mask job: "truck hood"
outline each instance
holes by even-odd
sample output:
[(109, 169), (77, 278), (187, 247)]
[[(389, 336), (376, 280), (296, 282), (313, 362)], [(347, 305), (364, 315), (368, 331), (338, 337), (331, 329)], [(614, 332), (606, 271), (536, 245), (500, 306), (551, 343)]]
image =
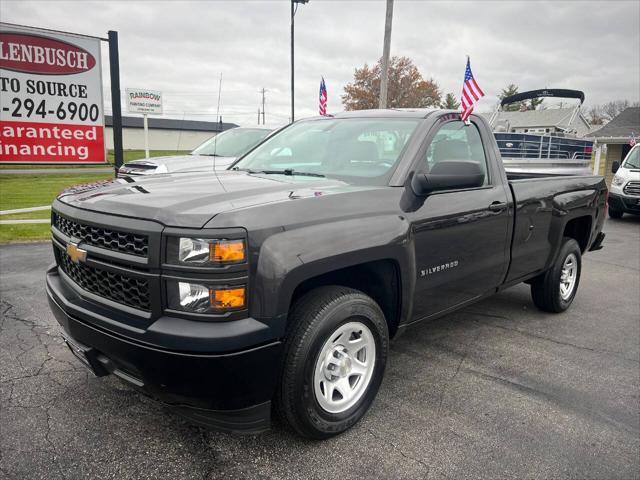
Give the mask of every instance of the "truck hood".
[(315, 196), (352, 191), (362, 189), (337, 180), (301, 176), (249, 174), (245, 172), (225, 171), (216, 173), (196, 174), (159, 175), (131, 178), (127, 177), (88, 185), (79, 185), (61, 192), (57, 200), (70, 206), (101, 213), (158, 221), (164, 225), (191, 228), (201, 228), (216, 215), (227, 211)]
[[(137, 175), (146, 175), (160, 173), (207, 171), (221, 170), (225, 169), (235, 161), (236, 157), (212, 156), (188, 154), (190, 155), (154, 157), (135, 160), (128, 162), (122, 166), (119, 173), (126, 174), (131, 173)], [(161, 171), (156, 172), (155, 170), (164, 165)]]

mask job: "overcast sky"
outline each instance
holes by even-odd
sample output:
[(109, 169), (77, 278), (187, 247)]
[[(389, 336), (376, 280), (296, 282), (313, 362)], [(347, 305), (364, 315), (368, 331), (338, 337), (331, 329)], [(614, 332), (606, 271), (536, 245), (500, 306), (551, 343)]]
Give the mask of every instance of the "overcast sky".
[[(0, 0), (1, 21), (102, 36), (110, 29), (120, 32), (121, 87), (150, 88), (164, 92), (166, 117), (211, 120), (215, 118), (219, 75), (223, 74), (221, 112), (224, 120), (246, 125), (255, 125), (262, 87), (267, 89), (267, 124), (285, 123), (289, 117), (289, 0), (233, 1), (52, 1)], [(466, 54), (470, 55), (475, 78), (487, 94), (477, 109), (491, 111), (501, 88), (513, 82), (522, 90), (550, 87), (583, 89), (589, 105), (617, 99), (640, 100), (640, 1), (458, 1), (395, 1), (391, 53), (412, 58), (425, 78), (433, 77), (444, 92), (460, 93)], [(386, 1), (314, 0), (300, 7), (296, 16), (296, 118), (317, 114), (319, 76), (325, 76), (329, 97), (329, 112), (343, 110), (340, 98), (344, 85), (352, 79), (354, 68), (376, 62), (381, 55)], [(108, 103), (108, 58), (106, 48), (102, 49), (106, 91)]]

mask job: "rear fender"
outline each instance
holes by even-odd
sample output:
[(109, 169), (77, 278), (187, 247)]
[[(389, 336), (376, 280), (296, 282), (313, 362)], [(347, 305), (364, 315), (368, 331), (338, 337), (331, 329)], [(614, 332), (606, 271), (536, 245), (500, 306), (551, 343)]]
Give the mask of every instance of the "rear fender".
[[(549, 243), (552, 247), (549, 256), (545, 265), (545, 269), (549, 269), (555, 261), (559, 251), (567, 224), (574, 219), (587, 216), (591, 218), (591, 238), (596, 224), (594, 221), (594, 213), (599, 207), (600, 190), (595, 189), (589, 189), (559, 194), (553, 198), (553, 208), (552, 219), (549, 232)], [(587, 241), (587, 250), (591, 240)]]

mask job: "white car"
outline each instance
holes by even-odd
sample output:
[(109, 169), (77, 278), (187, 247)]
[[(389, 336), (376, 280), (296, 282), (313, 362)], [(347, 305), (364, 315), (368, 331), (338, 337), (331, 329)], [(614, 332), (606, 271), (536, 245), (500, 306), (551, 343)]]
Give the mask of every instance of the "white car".
[(611, 183), (608, 200), (608, 212), (610, 217), (618, 219), (622, 217), (624, 213), (628, 213), (640, 215), (640, 144), (636, 144), (629, 152), (623, 161), (621, 165), (617, 162), (613, 162), (612, 167), (612, 171), (615, 175)]
[(230, 166), (237, 158), (243, 155), (259, 143), (273, 131), (273, 129), (254, 127), (250, 128), (238, 127), (223, 132), (211, 138), (196, 148), (188, 155), (147, 158), (132, 161), (125, 164), (118, 169), (118, 177), (158, 174), (223, 170)]

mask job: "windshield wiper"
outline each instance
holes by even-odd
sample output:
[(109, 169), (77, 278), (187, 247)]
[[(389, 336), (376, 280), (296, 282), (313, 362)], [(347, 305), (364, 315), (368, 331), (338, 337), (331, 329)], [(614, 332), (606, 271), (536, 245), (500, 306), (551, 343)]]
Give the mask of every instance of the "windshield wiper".
[(241, 169), (237, 167), (232, 170), (245, 171), (250, 174), (262, 174), (271, 175), (269, 174), (277, 175), (300, 176), (307, 176), (323, 178), (326, 176), (318, 173), (295, 171), (294, 169), (272, 170), (261, 170)]

